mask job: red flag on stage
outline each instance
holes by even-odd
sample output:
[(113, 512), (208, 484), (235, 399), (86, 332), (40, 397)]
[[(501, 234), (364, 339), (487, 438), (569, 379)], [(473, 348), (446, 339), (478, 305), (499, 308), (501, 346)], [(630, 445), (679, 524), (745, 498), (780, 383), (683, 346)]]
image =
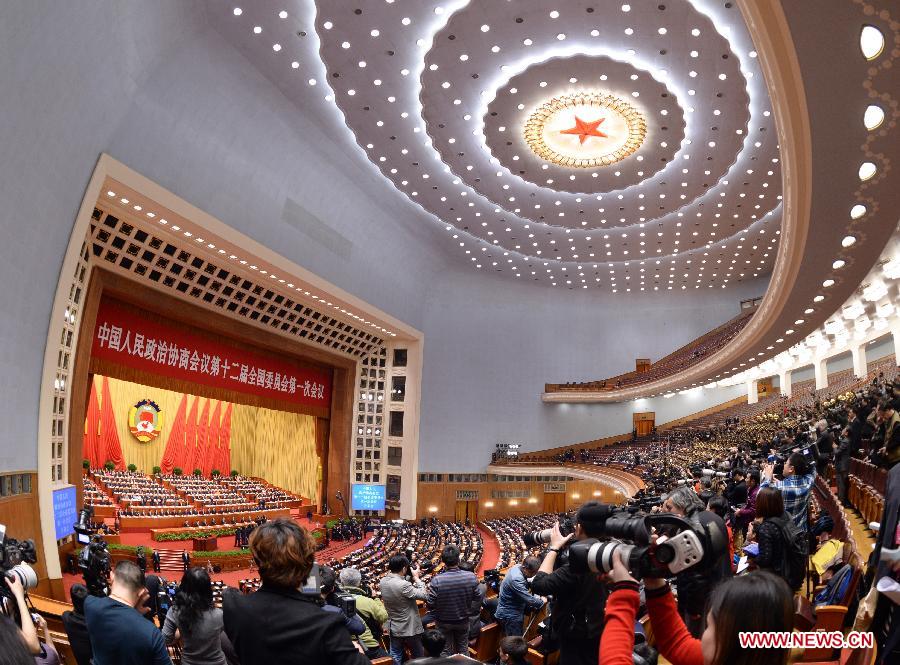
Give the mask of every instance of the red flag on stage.
[(82, 458), (88, 460), (91, 468), (100, 468), (103, 464), (99, 454), (100, 410), (95, 383), (92, 380), (87, 411), (83, 441)]
[(210, 477), (213, 469), (217, 469), (222, 472), (216, 464), (219, 453), (219, 426), (221, 414), (221, 402), (217, 402), (216, 406), (210, 419), (207, 434), (207, 445), (204, 458), (203, 471), (205, 477)]
[(194, 449), (196, 445), (197, 413), (199, 398), (194, 398), (193, 402), (190, 408), (185, 426), (185, 436), (184, 443), (177, 457), (178, 462), (175, 465), (183, 470), (184, 475), (190, 475), (194, 469), (190, 466), (193, 461)]
[(231, 470), (230, 440), (231, 428), (232, 404), (228, 404), (221, 426), (219, 436), (220, 445), (222, 446), (222, 460), (220, 470), (224, 475), (229, 475)]
[(186, 408), (187, 397), (183, 395), (176, 414), (171, 426), (171, 429), (164, 453), (160, 465), (163, 474), (171, 474), (173, 469), (176, 465), (177, 456), (180, 450), (184, 445)]
[(203, 470), (204, 461), (206, 456), (207, 438), (210, 399), (206, 399), (205, 403), (197, 425), (197, 441), (191, 467), (191, 473), (195, 469)]
[(100, 435), (101, 441), (100, 449), (104, 457), (103, 463), (111, 460), (117, 470), (125, 470), (120, 441), (116, 427), (115, 416), (107, 378), (104, 376), (102, 391), (102, 406), (100, 416), (101, 431)]

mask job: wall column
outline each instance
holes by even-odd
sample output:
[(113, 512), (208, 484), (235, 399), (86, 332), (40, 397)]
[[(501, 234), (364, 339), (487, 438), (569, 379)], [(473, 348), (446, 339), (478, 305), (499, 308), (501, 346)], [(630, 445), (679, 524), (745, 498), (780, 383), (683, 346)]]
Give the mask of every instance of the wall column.
[(782, 396), (791, 397), (792, 393), (791, 379), (792, 373), (789, 369), (779, 373), (780, 392)]
[(827, 370), (827, 358), (818, 358), (814, 360), (815, 378), (815, 389), (820, 390), (828, 387)]
[(865, 342), (852, 346), (851, 350), (853, 362), (854, 375), (858, 378), (863, 378), (867, 376), (867, 363)]
[(754, 404), (758, 402), (758, 386), (756, 380), (751, 380), (746, 383), (747, 389), (747, 404)]

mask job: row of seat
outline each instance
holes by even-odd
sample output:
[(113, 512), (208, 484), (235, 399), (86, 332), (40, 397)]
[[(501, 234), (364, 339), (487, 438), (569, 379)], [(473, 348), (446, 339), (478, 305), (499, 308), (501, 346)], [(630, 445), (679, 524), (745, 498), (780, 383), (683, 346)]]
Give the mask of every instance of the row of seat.
[(884, 495), (879, 492), (872, 486), (865, 483), (858, 477), (850, 474), (849, 479), (848, 498), (850, 502), (860, 514), (866, 523), (876, 522), (880, 521), (884, 511), (884, 506), (885, 502)]

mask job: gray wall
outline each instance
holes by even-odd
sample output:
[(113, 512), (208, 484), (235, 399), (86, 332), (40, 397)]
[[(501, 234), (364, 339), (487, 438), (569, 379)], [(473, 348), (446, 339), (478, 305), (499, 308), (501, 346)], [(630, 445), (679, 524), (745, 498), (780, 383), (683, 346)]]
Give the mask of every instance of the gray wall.
[[(63, 2), (20, 0), (0, 5), (0, 144), (5, 158), (0, 162), (1, 242), (0, 247), (0, 345), (0, 401), (10, 416), (0, 439), (0, 470), (36, 469), (37, 407), (45, 340), (61, 262), (83, 193), (100, 153), (108, 153), (230, 225), (316, 273), (412, 325), (422, 327), (422, 288), (445, 261), (433, 248), (433, 225), (398, 193), (383, 187), (383, 197), (373, 201), (363, 188), (384, 180), (347, 141), (336, 145), (212, 29), (196, 2)], [(288, 196), (353, 243), (345, 259), (281, 220)]]
[[(426, 333), (420, 468), (438, 471), (480, 469), (497, 440), (519, 439), (529, 449), (585, 440), (628, 430), (633, 405), (573, 407), (543, 405), (538, 398), (544, 382), (595, 379), (632, 368), (634, 357), (659, 357), (738, 313), (738, 300), (763, 294), (765, 281), (710, 293), (615, 297), (551, 290), (469, 271), (437, 249), (438, 226), (389, 187), (347, 136), (325, 134), (209, 26), (199, 3), (172, 0), (109, 3), (14, 0), (0, 6), (0, 143), (4, 149), (0, 178), (2, 242), (0, 246), (0, 362), (0, 401), (8, 415), (0, 442), (0, 471), (36, 468), (37, 402), (50, 310), (71, 228), (96, 160), (104, 151), (255, 240)], [(283, 218), (290, 201), (296, 202), (294, 223), (324, 223), (339, 235), (338, 246), (324, 246)], [(708, 395), (669, 399), (657, 412), (684, 415), (719, 400)]]
[(661, 295), (635, 295), (625, 300), (613, 294), (592, 294), (533, 288), (526, 283), (490, 281), (479, 275), (465, 275), (437, 286), (430, 295), (425, 321), (426, 334), (423, 373), (420, 469), (438, 472), (473, 470), (484, 464), (498, 441), (522, 442), (526, 451), (585, 441), (631, 431), (633, 411), (657, 411), (657, 423), (687, 415), (743, 394), (744, 386), (704, 394), (702, 400), (658, 399), (653, 406), (636, 408), (632, 403), (607, 405), (555, 405), (539, 402), (544, 383), (598, 379), (633, 369), (635, 357), (657, 358), (739, 314), (739, 301), (765, 292), (765, 279), (703, 294), (704, 298)]

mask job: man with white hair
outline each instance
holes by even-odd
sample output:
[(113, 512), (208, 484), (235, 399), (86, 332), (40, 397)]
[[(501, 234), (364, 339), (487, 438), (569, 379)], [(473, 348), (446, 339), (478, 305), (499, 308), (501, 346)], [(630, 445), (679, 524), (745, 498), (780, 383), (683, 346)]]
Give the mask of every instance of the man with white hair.
[(362, 587), (361, 583), (362, 577), (358, 568), (350, 567), (340, 571), (339, 575), (340, 585), (343, 590), (353, 595), (356, 601), (356, 610), (366, 627), (365, 631), (359, 635), (359, 641), (366, 650), (366, 656), (371, 660), (389, 655), (382, 646), (381, 639), (384, 632), (383, 624), (388, 621), (388, 613), (383, 603), (379, 600), (372, 598), (369, 590)]

